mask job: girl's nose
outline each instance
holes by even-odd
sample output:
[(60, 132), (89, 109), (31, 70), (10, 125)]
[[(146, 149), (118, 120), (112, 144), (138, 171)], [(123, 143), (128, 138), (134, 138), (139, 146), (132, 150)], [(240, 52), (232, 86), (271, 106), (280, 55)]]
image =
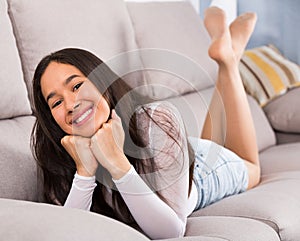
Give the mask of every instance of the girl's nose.
[(68, 97), (65, 101), (66, 110), (68, 114), (72, 114), (80, 105), (80, 102), (76, 100), (76, 96), (71, 96), (73, 97)]

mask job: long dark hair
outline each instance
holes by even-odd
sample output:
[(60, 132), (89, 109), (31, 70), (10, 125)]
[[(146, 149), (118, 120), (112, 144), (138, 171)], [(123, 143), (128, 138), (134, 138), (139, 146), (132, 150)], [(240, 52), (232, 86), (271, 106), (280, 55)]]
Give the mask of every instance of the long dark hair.
[[(62, 205), (65, 201), (70, 190), (76, 169), (75, 163), (71, 157), (62, 146), (60, 141), (66, 134), (58, 125), (52, 116), (50, 109), (43, 96), (41, 89), (41, 78), (50, 63), (55, 62), (72, 65), (78, 69), (93, 82), (108, 103), (111, 109), (115, 109), (122, 120), (125, 133), (125, 139), (130, 137), (137, 146), (145, 146), (137, 132), (136, 119), (134, 115), (136, 108), (142, 104), (148, 103), (152, 101), (149, 97), (140, 95), (133, 90), (123, 79), (119, 77), (101, 60), (93, 54), (85, 50), (73, 48), (66, 48), (53, 53), (43, 58), (38, 65), (35, 72), (33, 80), (34, 106), (34, 113), (36, 117), (36, 121), (32, 133), (32, 138), (31, 142), (32, 150), (38, 165), (42, 172), (44, 202)], [(105, 183), (109, 178), (105, 180), (97, 181), (97, 186), (94, 191), (91, 211), (92, 211), (130, 223), (133, 220), (128, 209), (119, 192), (112, 188), (112, 206), (105, 201), (105, 197), (108, 192)], [(128, 160), (134, 166), (138, 173), (148, 173), (155, 170), (155, 164), (149, 157), (143, 160), (127, 155)], [(106, 170), (100, 169), (102, 178), (111, 176)], [(190, 166), (190, 186), (191, 188), (193, 166)], [(192, 150), (193, 149), (189, 148), (190, 161), (194, 154)], [(176, 137), (171, 133), (168, 133), (175, 141)], [(151, 118), (150, 113), (147, 117)], [(129, 149), (131, 147), (123, 147)], [(122, 213), (121, 217), (118, 213)]]

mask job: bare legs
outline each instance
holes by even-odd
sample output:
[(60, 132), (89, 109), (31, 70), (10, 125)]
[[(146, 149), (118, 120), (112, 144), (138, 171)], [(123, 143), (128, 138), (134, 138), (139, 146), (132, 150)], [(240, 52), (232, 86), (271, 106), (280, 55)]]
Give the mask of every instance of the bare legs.
[(209, 51), (209, 56), (218, 63), (219, 67), (218, 78), (215, 90), (204, 125), (201, 138), (213, 140), (231, 150), (243, 158), (248, 169), (249, 177), (249, 184), (248, 188), (251, 188), (258, 184), (260, 177), (260, 170), (255, 131), (251, 114), (247, 99), (239, 73), (238, 64), (247, 43), (254, 28), (256, 20), (256, 15), (251, 13), (247, 13), (240, 16), (231, 24), (229, 28), (226, 25), (226, 18), (224, 12), (220, 9), (216, 7), (212, 7), (206, 10), (204, 22), (212, 41)]

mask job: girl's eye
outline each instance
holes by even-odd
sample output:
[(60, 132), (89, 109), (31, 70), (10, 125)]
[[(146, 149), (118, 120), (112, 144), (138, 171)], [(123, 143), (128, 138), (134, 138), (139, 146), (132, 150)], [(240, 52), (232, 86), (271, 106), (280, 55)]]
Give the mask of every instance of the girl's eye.
[(81, 82), (77, 84), (73, 87), (73, 91), (75, 91), (79, 89), (83, 83), (84, 82)]
[(62, 101), (60, 100), (58, 101), (56, 101), (52, 106), (52, 108), (54, 108), (61, 104)]

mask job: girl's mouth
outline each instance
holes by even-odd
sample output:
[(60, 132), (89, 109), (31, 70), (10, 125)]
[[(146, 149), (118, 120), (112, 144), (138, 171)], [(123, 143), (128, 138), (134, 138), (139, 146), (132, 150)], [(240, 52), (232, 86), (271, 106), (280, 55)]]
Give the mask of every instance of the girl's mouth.
[(72, 123), (72, 124), (76, 126), (80, 126), (84, 124), (90, 119), (93, 114), (93, 106), (90, 107), (77, 115), (73, 118)]

